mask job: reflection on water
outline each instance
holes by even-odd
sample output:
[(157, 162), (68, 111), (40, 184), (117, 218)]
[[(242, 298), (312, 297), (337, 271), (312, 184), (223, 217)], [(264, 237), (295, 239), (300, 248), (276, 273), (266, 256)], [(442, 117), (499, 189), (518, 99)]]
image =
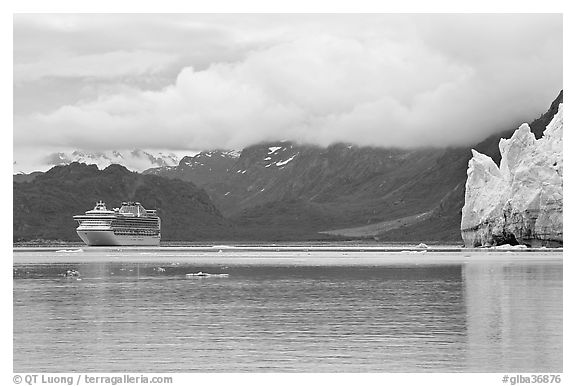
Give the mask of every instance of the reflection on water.
[(527, 265), (505, 264), (466, 264), (463, 269), (464, 286), (467, 315), (467, 367), (473, 371), (507, 372), (511, 369), (518, 372), (550, 371), (555, 372), (562, 371), (562, 264), (537, 264)]
[[(143, 263), (108, 261), (80, 263), (38, 263), (14, 264), (14, 372), (107, 372), (111, 371), (142, 372), (247, 371), (352, 372), (487, 371), (491, 372), (536, 371), (562, 372), (562, 263), (472, 263), (423, 265), (407, 264), (324, 265), (320, 266), (262, 264), (206, 263), (169, 262), (164, 258), (161, 263), (147, 262)], [(225, 278), (186, 278), (184, 274), (198, 271), (230, 274)], [(71, 268), (80, 270), (82, 280), (64, 278), (58, 275)]]

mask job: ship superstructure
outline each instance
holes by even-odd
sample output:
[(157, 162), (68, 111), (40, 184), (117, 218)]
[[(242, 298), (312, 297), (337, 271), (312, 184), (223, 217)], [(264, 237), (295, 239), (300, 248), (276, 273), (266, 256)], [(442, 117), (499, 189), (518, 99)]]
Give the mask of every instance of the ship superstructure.
[(88, 245), (109, 245), (132, 246), (159, 245), (161, 236), (161, 221), (155, 210), (147, 210), (138, 202), (123, 202), (121, 208), (107, 209), (104, 202), (99, 201), (92, 210), (86, 211), (84, 215), (77, 215), (73, 217), (80, 224), (76, 230), (80, 238)]

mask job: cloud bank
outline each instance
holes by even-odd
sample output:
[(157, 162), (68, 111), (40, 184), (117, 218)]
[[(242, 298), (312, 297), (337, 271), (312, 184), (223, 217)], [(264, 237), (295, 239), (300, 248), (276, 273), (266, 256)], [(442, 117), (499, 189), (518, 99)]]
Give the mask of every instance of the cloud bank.
[[(79, 78), (80, 84), (105, 82), (117, 85), (44, 111), (31, 111), (15, 116), (14, 147), (44, 146), (101, 150), (140, 148), (152, 149), (195, 150), (218, 148), (239, 148), (262, 141), (285, 139), (322, 145), (339, 142), (388, 147), (447, 146), (472, 144), (495, 132), (532, 118), (543, 112), (562, 87), (562, 19), (560, 15), (369, 15), (363, 21), (361, 15), (313, 16), (286, 16), (272, 25), (268, 22), (254, 23), (255, 15), (250, 16), (250, 23), (224, 23), (235, 19), (230, 15), (220, 18), (211, 15), (205, 25), (192, 23), (194, 33), (206, 32), (206, 55), (198, 62), (183, 43), (178, 49), (162, 49), (162, 37), (157, 37), (156, 50), (132, 42), (132, 50), (114, 46), (114, 51), (71, 53), (54, 57), (39, 56), (28, 62), (15, 63), (15, 81), (25, 87), (51, 79)], [(139, 79), (160, 77), (164, 80), (149, 88)], [(179, 35), (185, 19), (177, 18)], [(199, 50), (203, 45), (197, 41), (192, 46)], [(245, 48), (233, 50), (234, 42)], [(226, 54), (218, 54), (219, 43)]]

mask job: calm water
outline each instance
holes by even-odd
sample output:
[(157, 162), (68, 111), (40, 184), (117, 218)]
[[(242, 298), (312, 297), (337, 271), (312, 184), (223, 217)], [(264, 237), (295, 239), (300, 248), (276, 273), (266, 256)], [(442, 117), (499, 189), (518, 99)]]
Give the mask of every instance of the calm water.
[[(14, 372), (271, 372), (562, 372), (562, 255), (558, 253), (431, 253), (424, 255), (393, 253), (256, 253), (206, 253), (178, 251), (110, 251), (90, 250), (77, 253), (49, 252), (14, 252), (13, 312), (14, 318)], [(228, 273), (229, 277), (186, 278), (185, 273), (199, 272)], [(81, 280), (60, 277), (68, 268), (80, 271)]]

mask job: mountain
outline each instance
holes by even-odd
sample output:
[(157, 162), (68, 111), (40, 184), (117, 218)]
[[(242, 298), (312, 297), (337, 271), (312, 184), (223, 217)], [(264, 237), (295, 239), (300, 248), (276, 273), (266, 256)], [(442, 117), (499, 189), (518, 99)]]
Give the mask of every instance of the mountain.
[[(89, 152), (77, 150), (70, 152), (59, 152), (50, 154), (44, 158), (43, 164), (50, 167), (55, 166), (67, 165), (75, 162), (96, 165), (100, 170), (114, 164), (121, 165), (132, 171), (140, 172), (153, 167), (171, 168), (179, 164), (179, 157), (173, 153), (152, 153), (139, 149), (135, 149), (130, 151), (123, 151)], [(19, 183), (31, 181), (39, 175), (44, 173), (40, 171), (35, 171), (30, 173), (18, 172), (13, 174), (13, 182)], [(19, 166), (15, 162), (14, 164), (15, 171)]]
[(27, 173), (29, 174), (23, 173), (18, 173), (13, 175), (13, 182), (18, 183), (28, 182), (32, 181), (38, 176), (43, 174), (43, 172), (35, 171), (37, 172)]
[[(176, 168), (147, 170), (145, 174), (153, 174), (195, 182), (206, 190), (225, 216), (236, 217), (250, 209), (277, 202), (291, 202), (302, 200), (321, 205), (331, 202), (336, 202), (341, 206), (344, 201), (355, 207), (367, 200), (383, 201), (383, 194), (410, 180), (425, 170), (427, 166), (441, 155), (444, 151), (436, 149), (403, 150), (397, 149), (364, 148), (341, 144), (323, 148), (314, 146), (298, 145), (288, 142), (279, 142), (252, 146), (244, 149), (238, 158), (224, 157), (221, 152), (211, 152), (212, 156), (208, 159), (203, 152), (183, 162)], [(348, 216), (342, 213), (343, 222), (348, 223), (354, 219), (343, 219)]]
[(152, 167), (157, 167), (174, 166), (178, 164), (178, 157), (172, 153), (165, 154), (161, 153), (154, 154), (140, 149), (136, 149), (129, 151), (118, 151), (116, 150), (104, 152), (91, 152), (76, 150), (69, 152), (61, 152), (49, 154), (44, 160), (45, 164), (51, 166), (66, 165), (75, 162), (97, 165), (99, 169), (103, 169), (112, 164), (117, 164), (122, 165), (133, 171), (142, 171)]
[(103, 200), (111, 207), (120, 205), (122, 200), (132, 200), (141, 202), (143, 206), (149, 209), (157, 209), (162, 221), (162, 240), (198, 240), (217, 239), (224, 234), (231, 234), (231, 227), (211, 201), (205, 191), (196, 187), (193, 183), (134, 173), (119, 165), (112, 165), (100, 171), (95, 165), (88, 165), (75, 162), (69, 165), (54, 167), (45, 173), (36, 177), (32, 182), (13, 183), (13, 237), (15, 241), (19, 240), (42, 239), (79, 240), (74, 230), (77, 225), (72, 216), (93, 208), (96, 201)]
[(143, 172), (145, 174), (157, 175), (169, 178), (175, 178), (187, 181), (194, 181), (197, 185), (202, 186), (210, 185), (216, 183), (221, 180), (235, 163), (240, 155), (240, 151), (224, 151), (217, 150), (198, 153), (193, 156), (184, 156), (176, 166), (166, 166), (148, 169)]
[[(177, 167), (149, 169), (143, 173), (188, 181), (192, 181), (206, 190), (222, 214), (244, 231), (262, 239), (310, 239), (331, 236), (350, 238), (372, 238), (384, 241), (442, 241), (461, 242), (460, 227), (470, 148), (466, 147), (442, 149), (384, 149), (337, 144), (324, 148), (283, 141), (256, 145), (246, 148), (238, 155), (230, 156), (221, 151), (201, 153), (181, 161)], [(498, 142), (503, 138), (509, 138), (515, 129), (509, 129), (490, 137), (473, 147), (499, 162)], [(563, 96), (562, 91), (545, 114), (531, 123), (531, 129), (538, 139), (557, 110)]]
[[(215, 150), (184, 158), (176, 165), (169, 165), (148, 169), (141, 174), (133, 173), (118, 165), (112, 165), (103, 170), (77, 163), (56, 167), (28, 182), (14, 182), (14, 239), (38, 238), (75, 240), (73, 215), (91, 209), (96, 200), (104, 199), (110, 207), (123, 200), (137, 200), (150, 209), (157, 208), (163, 220), (163, 240), (244, 240), (248, 241), (357, 239), (361, 238), (405, 242), (462, 242), (460, 231), (468, 164), (472, 154), (469, 147), (438, 149), (404, 149), (361, 147), (344, 144), (321, 147), (279, 141), (247, 147), (240, 152)], [(501, 138), (511, 138), (514, 128), (489, 137), (472, 148), (489, 156), (498, 164), (501, 160), (498, 145)], [(563, 97), (562, 91), (547, 112), (530, 124), (531, 130), (538, 139), (557, 111)]]
[[(339, 144), (324, 148), (283, 141), (252, 146), (244, 149), (238, 157), (227, 157), (221, 152), (211, 152), (209, 157), (202, 153), (183, 161), (175, 168), (159, 168), (143, 172), (194, 182), (205, 189), (222, 213), (241, 228), (272, 239), (311, 238), (325, 237), (331, 233), (321, 234), (317, 232), (343, 227), (364, 226), (398, 218), (426, 213), (446, 195), (450, 189), (440, 176), (438, 181), (428, 181), (426, 176), (445, 153), (445, 149), (382, 149)], [(426, 194), (418, 194), (413, 188), (416, 181), (422, 181)]]

